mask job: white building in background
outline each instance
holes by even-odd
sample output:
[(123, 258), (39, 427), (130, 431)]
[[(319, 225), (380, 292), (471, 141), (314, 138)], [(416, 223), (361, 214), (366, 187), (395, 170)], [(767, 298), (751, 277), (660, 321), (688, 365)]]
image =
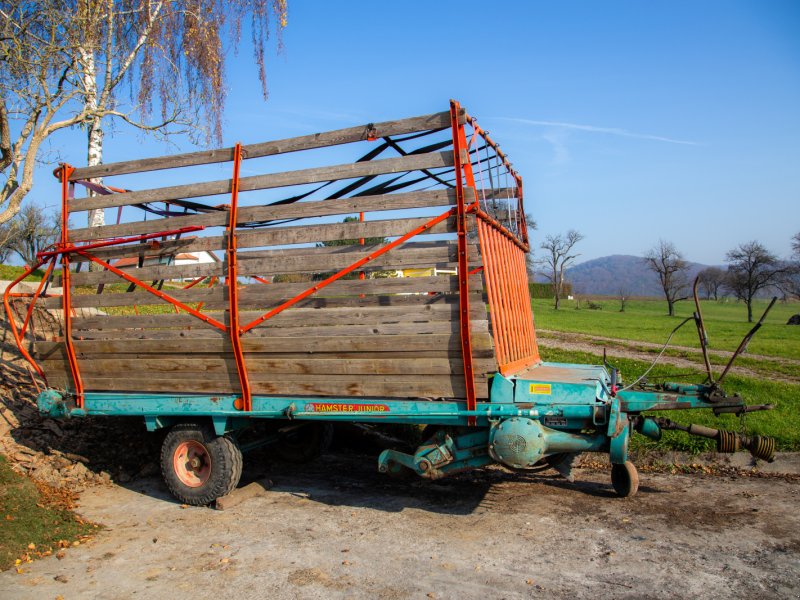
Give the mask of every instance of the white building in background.
[[(162, 265), (173, 265), (178, 266), (217, 263), (221, 263), (221, 259), (211, 252), (205, 251), (199, 251), (191, 253), (180, 253), (171, 257), (167, 255), (163, 255), (145, 256), (141, 266), (148, 267)], [(136, 270), (139, 266), (139, 257), (128, 257), (120, 259), (111, 264), (116, 267), (123, 270)], [(183, 277), (172, 281), (184, 281)], [(191, 277), (187, 279), (195, 279)]]

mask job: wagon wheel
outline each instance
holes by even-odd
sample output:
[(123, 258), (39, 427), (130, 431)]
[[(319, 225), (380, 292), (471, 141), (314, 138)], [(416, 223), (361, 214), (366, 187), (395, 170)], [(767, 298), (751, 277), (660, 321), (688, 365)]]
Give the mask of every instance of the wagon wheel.
[(164, 480), (171, 493), (182, 503), (198, 506), (204, 506), (229, 493), (235, 489), (240, 479), (243, 465), (242, 453), (235, 441), (230, 437), (217, 435), (210, 425), (190, 422), (175, 425), (167, 435), (163, 443), (161, 453), (161, 467)]
[(333, 437), (333, 425), (329, 423), (308, 423), (291, 429), (282, 435), (281, 439), (275, 447), (277, 454), (285, 461), (300, 464), (309, 462), (321, 456), (330, 448)]
[(634, 495), (638, 492), (639, 480), (638, 473), (634, 464), (630, 461), (627, 461), (623, 464), (612, 464), (611, 477), (613, 488), (620, 497), (629, 497)]

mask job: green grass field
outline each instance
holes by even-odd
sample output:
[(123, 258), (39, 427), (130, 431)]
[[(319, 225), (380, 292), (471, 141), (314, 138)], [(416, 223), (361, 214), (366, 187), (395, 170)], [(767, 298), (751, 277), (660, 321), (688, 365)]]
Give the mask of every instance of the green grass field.
[[(727, 376), (724, 386), (727, 393), (738, 393), (750, 404), (776, 404), (775, 410), (749, 414), (743, 422), (732, 416), (716, 417), (709, 411), (669, 411), (662, 414), (682, 423), (692, 422), (739, 431), (744, 427), (747, 432), (775, 437), (779, 450), (800, 450), (800, 385), (775, 379), (800, 376), (800, 368), (791, 361), (800, 359), (800, 327), (785, 325), (790, 316), (800, 312), (800, 303), (777, 303), (750, 345), (749, 351), (734, 363), (758, 373), (758, 377)], [(693, 311), (693, 303), (679, 303), (676, 317), (666, 316), (666, 303), (659, 300), (640, 300), (629, 302), (624, 313), (619, 312), (619, 302), (613, 299), (596, 300), (603, 310), (575, 309), (575, 302), (565, 302), (559, 311), (554, 311), (551, 301), (533, 300), (536, 329), (588, 334), (615, 339), (608, 344), (610, 359), (621, 371), (629, 383), (647, 369), (649, 362), (622, 358), (627, 341), (637, 341), (663, 344), (674, 327)], [(708, 301), (701, 303), (712, 349), (733, 351), (753, 325), (746, 323), (746, 309), (741, 303)], [(672, 381), (702, 382), (704, 375), (700, 354), (670, 348), (665, 354), (691, 360), (697, 367), (689, 369), (666, 364), (658, 364), (648, 377), (649, 382)], [(659, 447), (694, 452), (713, 449), (713, 443), (678, 432), (666, 432), (659, 445), (637, 435), (635, 447)], [(542, 357), (545, 361), (600, 364), (602, 359), (601, 345), (596, 352), (570, 351), (549, 347), (547, 336), (540, 340)], [(671, 345), (699, 348), (696, 330), (690, 321), (674, 337)], [(712, 363), (718, 366), (728, 361), (724, 357), (712, 357)], [(761, 300), (755, 310), (759, 316), (768, 303)], [(651, 348), (653, 359), (659, 349)], [(774, 358), (761, 358), (753, 354)]]
[[(0, 280), (12, 281), (24, 273), (25, 267), (0, 264)], [(36, 270), (24, 280), (27, 281), (40, 281), (45, 272), (40, 270)]]
[[(663, 344), (672, 330), (695, 310), (693, 302), (679, 302), (676, 306), (676, 316), (668, 317), (666, 301), (657, 300), (636, 300), (628, 302), (624, 313), (619, 312), (619, 301), (614, 299), (596, 300), (603, 310), (592, 310), (585, 307), (585, 301), (578, 310), (574, 301), (564, 301), (560, 310), (554, 310), (552, 300), (533, 300), (535, 321), (538, 329), (583, 333), (601, 336)], [(800, 326), (785, 326), (791, 315), (800, 313), (800, 302), (783, 303), (777, 302), (762, 327), (749, 346), (749, 353), (800, 360)], [(733, 351), (753, 325), (746, 322), (746, 308), (743, 303), (729, 300), (725, 302), (702, 301), (701, 305), (711, 349)], [(672, 345), (700, 348), (695, 326), (690, 321), (673, 336)], [(757, 320), (769, 302), (760, 299), (754, 306), (754, 315)]]

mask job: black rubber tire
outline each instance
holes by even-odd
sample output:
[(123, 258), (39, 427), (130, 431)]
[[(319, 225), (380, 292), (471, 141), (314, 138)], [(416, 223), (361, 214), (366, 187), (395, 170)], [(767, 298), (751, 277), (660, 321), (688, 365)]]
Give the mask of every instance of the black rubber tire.
[(612, 464), (611, 477), (612, 485), (616, 493), (621, 497), (631, 497), (637, 493), (639, 485), (639, 479), (638, 472), (634, 464), (630, 461), (627, 461), (623, 464)]
[[(163, 478), (169, 490), (180, 502), (195, 506), (206, 506), (218, 498), (228, 494), (236, 488), (241, 477), (243, 466), (242, 452), (235, 440), (227, 435), (218, 436), (210, 424), (194, 422), (176, 424), (166, 436), (162, 445), (160, 461)], [(181, 442), (196, 441), (203, 445), (211, 458), (211, 472), (207, 481), (198, 487), (191, 487), (183, 483), (175, 472), (173, 460), (176, 451)]]
[(274, 447), (279, 457), (288, 462), (302, 464), (315, 460), (328, 451), (332, 442), (334, 429), (332, 423), (309, 423), (285, 435)]

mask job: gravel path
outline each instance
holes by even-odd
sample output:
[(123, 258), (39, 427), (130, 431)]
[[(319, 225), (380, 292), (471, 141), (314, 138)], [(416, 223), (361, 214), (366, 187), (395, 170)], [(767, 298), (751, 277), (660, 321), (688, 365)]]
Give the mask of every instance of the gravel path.
[(342, 454), (299, 468), (276, 464), (269, 474), (276, 486), (270, 492), (225, 511), (182, 507), (171, 500), (158, 480), (145, 478), (126, 487), (93, 487), (82, 494), (80, 513), (107, 526), (93, 541), (70, 550), (61, 562), (52, 557), (27, 565), (24, 574), (0, 573), (2, 598), (109, 598), (132, 597), (190, 599), (229, 597), (260, 598), (575, 598), (795, 598), (800, 584), (800, 488), (795, 477), (754, 478), (741, 474), (724, 476), (643, 474), (640, 494), (625, 501), (612, 496), (606, 472), (581, 468), (574, 485), (552, 475), (513, 474), (494, 468), (439, 482), (395, 482), (376, 474), (374, 461)]

